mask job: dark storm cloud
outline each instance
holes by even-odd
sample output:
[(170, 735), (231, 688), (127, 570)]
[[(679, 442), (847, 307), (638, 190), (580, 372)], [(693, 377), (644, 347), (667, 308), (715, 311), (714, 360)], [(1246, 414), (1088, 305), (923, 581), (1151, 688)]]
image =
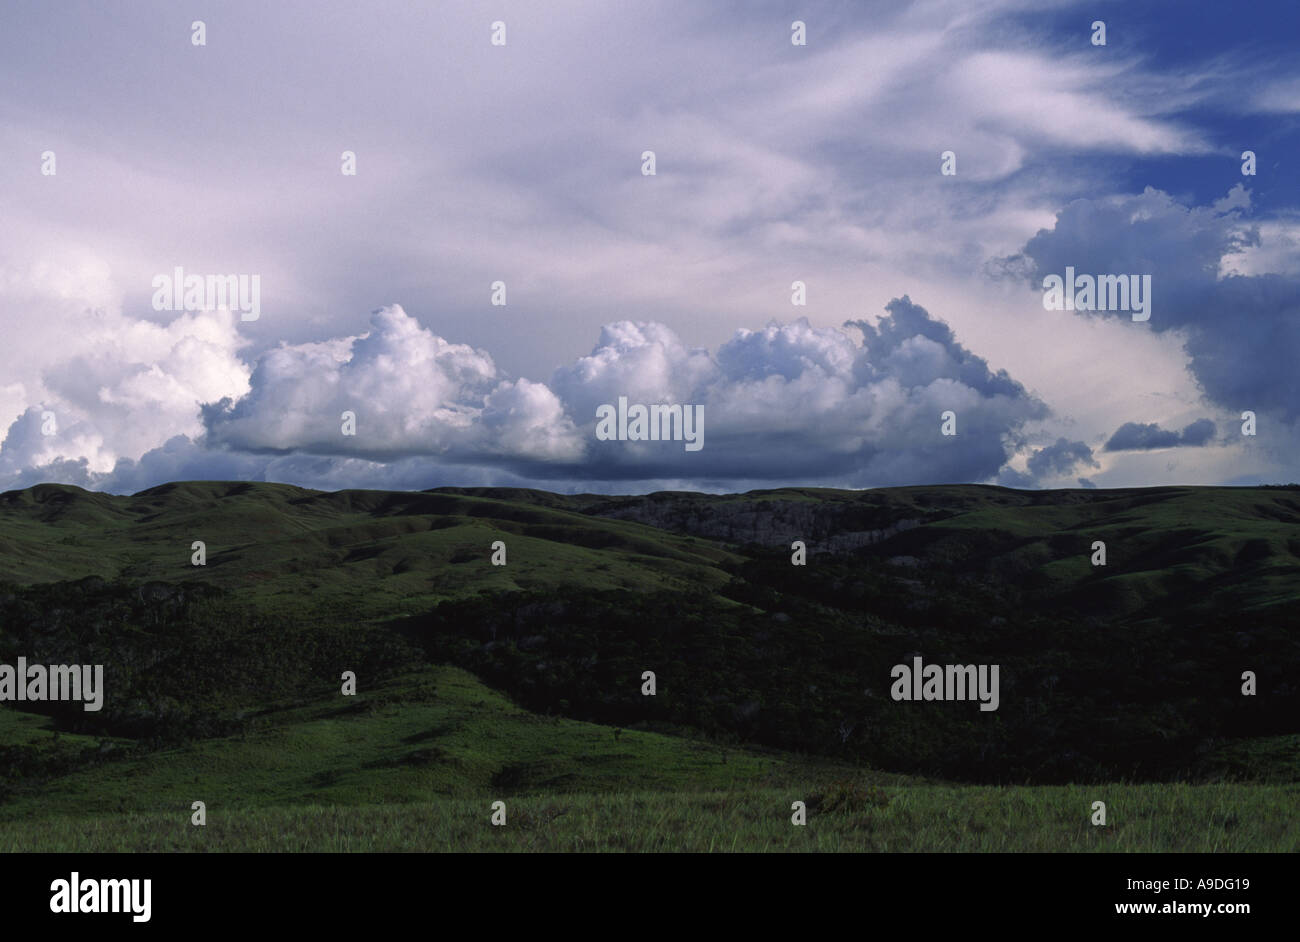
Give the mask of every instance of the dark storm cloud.
[(1092, 449), (1083, 442), (1079, 441), (1071, 442), (1062, 437), (1054, 444), (1038, 450), (1028, 461), (1028, 470), (1037, 478), (1042, 478), (1052, 474), (1063, 475), (1071, 473), (1080, 463), (1095, 467), (1101, 466), (1093, 458)]
[[(1300, 372), (1295, 365), (1300, 349), (1300, 278), (1285, 274), (1221, 275), (1236, 257), (1260, 245), (1259, 231), (1243, 220), (1250, 198), (1239, 185), (1212, 206), (1190, 207), (1151, 187), (1139, 195), (1073, 201), (1057, 215), (1053, 229), (1039, 231), (1023, 248), (1036, 288), (1048, 274), (1063, 275), (1068, 265), (1078, 274), (1138, 274), (1151, 276), (1151, 319), (1130, 328), (1183, 332), (1191, 370), (1209, 400), (1232, 410), (1270, 411), (1291, 422), (1300, 417)], [(1126, 312), (1099, 312), (1090, 316), (1130, 319)]]
[(997, 483), (1003, 486), (1026, 489), (1040, 486), (1047, 479), (1071, 474), (1081, 465), (1096, 468), (1100, 466), (1093, 456), (1092, 449), (1083, 441), (1070, 441), (1062, 437), (1051, 445), (1035, 450), (1027, 462), (1027, 472), (1005, 467), (997, 477)]
[(1108, 452), (1121, 451), (1148, 450), (1184, 446), (1200, 447), (1206, 444), (1215, 438), (1216, 431), (1214, 423), (1208, 419), (1199, 419), (1185, 427), (1181, 432), (1163, 429), (1153, 423), (1124, 423), (1105, 444), (1104, 450)]

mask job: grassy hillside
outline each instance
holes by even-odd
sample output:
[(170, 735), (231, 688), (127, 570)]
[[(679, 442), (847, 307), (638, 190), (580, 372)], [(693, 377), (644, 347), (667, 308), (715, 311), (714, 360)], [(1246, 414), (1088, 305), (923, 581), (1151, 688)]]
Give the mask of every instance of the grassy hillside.
[[(751, 547), (786, 551), (795, 538), (807, 542), (810, 553), (862, 551), (973, 574), (996, 573), (1063, 607), (1112, 616), (1136, 616), (1149, 606), (1165, 616), (1170, 602), (1196, 610), (1220, 607), (1247, 612), (1300, 598), (1300, 489), (1175, 487), (1112, 490), (1022, 491), (975, 485), (930, 486), (851, 491), (800, 487), (727, 496), (668, 492), (640, 497), (569, 496), (509, 488), (444, 488), (427, 492), (342, 491), (330, 493), (270, 483), (184, 482), (164, 485), (130, 496), (104, 495), (65, 485), (46, 485), (0, 494), (0, 580), (23, 584), (96, 576), (138, 582), (199, 580), (240, 592), (266, 612), (311, 609), (368, 619), (419, 612), (438, 601), (486, 592), (558, 588), (649, 590), (722, 587)], [(492, 542), (507, 543), (508, 566), (489, 566)], [(1090, 565), (1093, 541), (1107, 543), (1107, 567)], [(191, 543), (206, 542), (207, 566), (191, 566)]]
[[(1001, 499), (897, 537), (892, 549), (980, 570), (972, 549), (978, 544), (984, 568), (1023, 573), (1029, 588), (1066, 606), (1084, 611), (1131, 615), (1149, 609), (1155, 617), (1168, 617), (1171, 603), (1194, 612), (1219, 604), (1246, 613), (1300, 597), (1300, 489), (1264, 488), (1195, 488), (1183, 487), (1091, 492), (1048, 492), (1030, 504)], [(1095, 568), (1090, 561), (1093, 541), (1106, 543), (1107, 566)], [(1068, 499), (1078, 493), (1089, 495), (1085, 500)]]
[[(1171, 602), (1203, 609), (1215, 604), (1247, 612), (1300, 598), (1300, 487), (1176, 487), (1023, 491), (977, 484), (873, 489), (860, 492), (823, 489), (788, 489), (721, 496), (665, 493), (636, 497), (571, 499), (586, 512), (657, 523), (673, 530), (736, 543), (759, 542), (782, 548), (795, 538), (807, 541), (810, 553), (840, 551), (854, 542), (875, 555), (913, 557), (921, 567), (932, 565), (966, 573), (1013, 577), (1036, 596), (1053, 598), (1063, 606), (1122, 616), (1134, 615), (1149, 605), (1165, 615)], [(1091, 565), (1092, 545), (1097, 539), (1107, 544), (1107, 566)], [(909, 526), (893, 534), (886, 529), (901, 522)], [(885, 539), (868, 539), (874, 531)]]
[[(1030, 492), (978, 486), (892, 488), (861, 492), (795, 488), (725, 496), (679, 493), (616, 497), (491, 488), (324, 492), (268, 483), (177, 483), (121, 498), (50, 484), (0, 495), (0, 662), (104, 663), (109, 694), (99, 714), (68, 704), (0, 705), (0, 849), (945, 849), (1128, 850), (1295, 849), (1300, 753), (1300, 488), (1171, 488)], [(911, 660), (1001, 665), (1001, 708), (984, 714), (972, 703), (899, 703), (888, 696), (890, 666)], [(1087, 826), (1087, 805), (1116, 795), (1111, 828)], [(487, 826), (487, 804), (502, 798), (518, 813), (507, 829)], [(190, 802), (207, 801), (210, 827), (189, 827)], [(809, 801), (809, 827), (789, 825), (792, 800)], [(340, 696), (341, 671), (357, 671), (360, 695)], [(1240, 695), (1241, 670), (1258, 673), (1257, 696)], [(807, 542), (807, 566), (791, 566), (791, 541)], [(643, 670), (658, 673), (658, 695), (641, 696)], [(492, 541), (507, 543), (508, 565), (490, 565)], [(207, 566), (190, 565), (192, 541), (207, 543)], [(1090, 564), (1096, 540), (1107, 543), (1107, 566)]]
[(424, 802), (436, 797), (504, 799), (519, 795), (644, 791), (686, 792), (730, 789), (752, 784), (810, 786), (856, 773), (877, 784), (911, 782), (904, 776), (863, 773), (833, 762), (797, 762), (784, 754), (729, 747), (644, 731), (626, 730), (528, 713), (459, 668), (431, 667), (384, 681), (346, 698), (336, 689), (305, 701), (257, 710), (247, 730), (238, 735), (203, 739), (174, 748), (147, 750), (125, 737), (94, 737), (60, 732), (50, 718), (0, 708), (0, 751), (12, 756), (22, 750), (79, 757), (69, 772), (43, 781), (12, 782), (0, 811), (0, 823), (38, 816), (174, 813), (188, 823), (191, 802), (203, 799), (211, 809), (296, 805), (353, 805)]
[[(249, 733), (156, 752), (134, 753), (132, 741), (58, 734), (49, 719), (0, 708), (0, 748), (99, 753), (94, 763), (33, 787), (17, 789), (0, 808), (0, 851), (558, 851), (1285, 851), (1300, 846), (1299, 786), (1117, 785), (1029, 788), (956, 787), (846, 766), (632, 730), (623, 730), (528, 713), (455, 668), (432, 668), (391, 679), (351, 699), (336, 695), (261, 713)], [(1094, 800), (1108, 802), (1108, 826), (1096, 829), (1087, 820)], [(193, 800), (205, 801), (208, 821), (201, 829), (190, 824)], [(491, 802), (506, 801), (506, 826), (491, 826)], [(793, 801), (808, 805), (807, 827), (791, 824)]]
[[(514, 500), (446, 493), (361, 491), (321, 492), (280, 484), (189, 482), (163, 485), (129, 497), (114, 497), (64, 485), (46, 485), (0, 494), (0, 581), (28, 584), (94, 576), (131, 581), (201, 581), (236, 591), (265, 613), (310, 610), (364, 619), (418, 611), (439, 600), (478, 592), (560, 587), (652, 589), (694, 586), (717, 587), (729, 578), (722, 568), (738, 558), (719, 546), (634, 523), (598, 518), (525, 500)], [(490, 566), (491, 544), (498, 539), (507, 544), (507, 566)], [(191, 565), (191, 544), (197, 540), (206, 543), (207, 566)]]

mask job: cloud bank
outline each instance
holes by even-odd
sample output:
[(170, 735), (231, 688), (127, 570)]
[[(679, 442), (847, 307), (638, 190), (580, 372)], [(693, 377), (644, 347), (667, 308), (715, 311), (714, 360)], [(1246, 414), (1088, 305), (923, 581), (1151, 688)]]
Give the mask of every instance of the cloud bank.
[[(375, 310), (367, 333), (319, 342), (281, 345), (206, 387), (218, 392), (246, 384), (246, 391), (205, 403), (184, 370), (199, 335), (225, 336), (230, 315), (186, 316), (166, 328), (173, 371), (138, 369), (134, 356), (100, 351), (93, 374), (79, 359), (84, 383), (51, 383), (63, 409), (98, 404), (53, 434), (42, 434), (34, 409), (14, 421), (0, 450), (15, 486), (40, 478), (123, 492), (186, 476), (277, 479), (290, 474), (376, 486), (408, 486), (488, 478), (598, 486), (621, 482), (792, 481), (860, 486), (980, 480), (995, 476), (1014, 452), (1025, 422), (1046, 418), (1049, 408), (1014, 379), (964, 348), (946, 325), (906, 297), (892, 301), (877, 324), (849, 321), (843, 329), (813, 327), (805, 320), (740, 331), (715, 351), (688, 347), (668, 326), (620, 320), (605, 327), (592, 351), (543, 382), (506, 376), (488, 353), (437, 336), (397, 304)], [(671, 441), (599, 441), (595, 434), (597, 409), (622, 397), (634, 402), (702, 406), (706, 446), (694, 453)], [(160, 405), (146, 437), (165, 439), (104, 469), (79, 451), (83, 440), (98, 440), (97, 419), (115, 420), (128, 390)], [(952, 413), (956, 434), (941, 431), (945, 413)]]

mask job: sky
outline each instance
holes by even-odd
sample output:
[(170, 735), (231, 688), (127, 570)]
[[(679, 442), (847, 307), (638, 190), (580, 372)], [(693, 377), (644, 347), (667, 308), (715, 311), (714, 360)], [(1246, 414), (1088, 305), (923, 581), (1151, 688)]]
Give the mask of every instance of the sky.
[[(122, 494), (177, 480), (267, 480), (325, 489), (505, 485), (569, 492), (730, 491), (797, 485), (859, 487), (966, 482), (1032, 488), (1300, 482), (1300, 7), (1294, 3), (917, 0), (913, 2), (493, 2), (112, 4), (8, 0), (0, 19), (0, 490), (53, 481)], [(1046, 284), (1069, 273), (1149, 285), (1149, 311), (1071, 309), (1049, 303)], [(599, 423), (620, 401), (701, 415), (697, 447)], [(257, 280), (259, 309), (159, 295), (174, 272)]]

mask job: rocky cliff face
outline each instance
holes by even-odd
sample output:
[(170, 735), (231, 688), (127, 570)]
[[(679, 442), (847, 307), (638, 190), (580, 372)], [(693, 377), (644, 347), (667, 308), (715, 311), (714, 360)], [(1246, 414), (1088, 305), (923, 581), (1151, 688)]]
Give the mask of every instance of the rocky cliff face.
[[(852, 505), (786, 500), (758, 500), (704, 501), (692, 496), (670, 497), (657, 496), (642, 498), (624, 498), (612, 505), (593, 507), (588, 511), (596, 515), (637, 522), (667, 530), (734, 544), (752, 543), (787, 548), (793, 540), (804, 540), (810, 552), (842, 552), (881, 542), (900, 532), (920, 525), (924, 521), (916, 517), (884, 520), (878, 508), (857, 508)], [(885, 525), (869, 528), (855, 528), (873, 517)]]

